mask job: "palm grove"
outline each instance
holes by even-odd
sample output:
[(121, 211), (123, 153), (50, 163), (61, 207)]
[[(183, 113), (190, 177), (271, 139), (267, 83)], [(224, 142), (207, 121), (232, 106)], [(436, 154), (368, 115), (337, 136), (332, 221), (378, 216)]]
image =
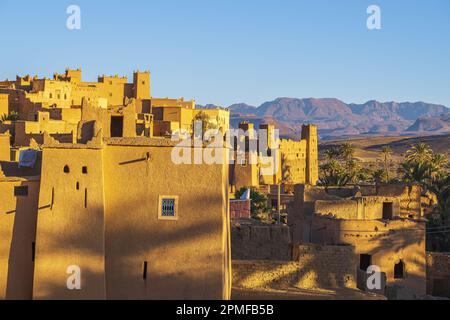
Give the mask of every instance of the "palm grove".
[(428, 221), (427, 228), (429, 249), (436, 251), (450, 251), (450, 165), (446, 155), (433, 152), (429, 146), (423, 143), (419, 143), (411, 147), (405, 154), (400, 163), (394, 164), (391, 160), (392, 150), (388, 145), (382, 148), (380, 154), (381, 165), (371, 166), (364, 162), (356, 160), (354, 156), (355, 147), (348, 142), (341, 145), (329, 147), (324, 152), (325, 159), (320, 166), (320, 184), (326, 186), (343, 186), (351, 184), (373, 183), (377, 184), (402, 182), (417, 183), (422, 186), (423, 196), (433, 198), (432, 214), (427, 217)]

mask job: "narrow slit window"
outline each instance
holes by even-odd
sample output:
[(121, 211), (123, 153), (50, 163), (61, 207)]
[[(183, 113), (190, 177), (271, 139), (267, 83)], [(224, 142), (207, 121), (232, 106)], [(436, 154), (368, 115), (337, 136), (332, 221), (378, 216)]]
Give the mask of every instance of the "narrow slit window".
[(85, 189), (84, 202), (84, 207), (87, 208), (87, 198), (88, 194), (87, 193), (87, 189)]
[(148, 262), (146, 261), (144, 261), (143, 268), (143, 279), (146, 280), (147, 278), (147, 274)]
[(36, 246), (35, 242), (32, 242), (32, 262), (36, 261), (35, 260)]
[(55, 192), (54, 187), (52, 187), (51, 200), (51, 207), (49, 208), (53, 209), (55, 197)]

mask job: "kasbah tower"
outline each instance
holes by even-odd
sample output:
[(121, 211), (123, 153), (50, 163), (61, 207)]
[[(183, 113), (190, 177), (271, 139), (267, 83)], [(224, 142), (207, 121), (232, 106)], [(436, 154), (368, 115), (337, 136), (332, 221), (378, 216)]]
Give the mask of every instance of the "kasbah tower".
[(301, 134), (302, 138), (306, 140), (306, 151), (307, 155), (306, 168), (306, 182), (310, 184), (315, 185), (319, 179), (318, 172), (319, 172), (318, 153), (318, 141), (317, 126), (313, 125), (303, 125)]

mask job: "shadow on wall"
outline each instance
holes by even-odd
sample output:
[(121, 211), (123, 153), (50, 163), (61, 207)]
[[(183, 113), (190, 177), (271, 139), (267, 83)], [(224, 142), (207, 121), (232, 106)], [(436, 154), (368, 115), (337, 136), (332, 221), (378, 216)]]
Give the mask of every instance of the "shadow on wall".
[(38, 153), (38, 156), (36, 164), (34, 168), (20, 168), (18, 162), (4, 161), (0, 161), (0, 169), (6, 177), (26, 177), (39, 176), (41, 173), (41, 171), (42, 153)]
[(39, 181), (27, 183), (22, 183), (19, 190), (26, 190), (26, 195), (16, 195), (16, 205), (15, 210), (7, 213), (9, 215), (14, 215), (13, 228), (8, 263), (8, 269), (6, 289), (6, 299), (11, 300), (28, 300), (32, 298), (33, 283), (35, 244), (36, 228), (38, 199)]
[[(246, 288), (268, 288), (285, 289), (289, 287), (296, 287), (304, 289), (321, 288), (338, 288), (344, 286), (356, 287), (356, 283), (367, 283), (358, 279), (358, 275), (365, 274), (365, 270), (361, 270), (361, 256), (366, 255), (373, 256), (369, 264), (379, 265), (383, 274), (381, 283), (384, 284), (383, 277), (387, 277), (388, 290), (374, 291), (378, 293), (382, 293), (393, 299), (415, 299), (425, 294), (426, 281), (425, 246), (425, 231), (415, 224), (396, 230), (388, 230), (384, 232), (363, 232), (368, 230), (356, 230), (338, 231), (350, 227), (341, 225), (341, 221), (333, 219), (326, 219), (337, 223), (337, 225), (316, 226), (317, 230), (313, 230), (312, 241), (327, 246), (331, 245), (337, 248), (344, 244), (357, 245), (352, 249), (352, 253), (355, 257), (353, 272), (337, 272), (336, 266), (329, 262), (326, 262), (317, 255), (308, 255), (301, 257), (294, 255), (292, 261), (288, 262), (276, 261), (234, 261), (239, 265), (243, 263), (240, 270), (233, 269), (233, 277), (235, 286)], [(356, 277), (356, 282), (348, 278), (351, 273)], [(343, 258), (336, 253), (332, 260)], [(295, 265), (293, 261), (299, 261), (301, 265)], [(255, 264), (249, 268), (245, 263)], [(366, 291), (366, 287), (358, 286)]]
[[(424, 224), (411, 224), (397, 228), (389, 228), (388, 223), (399, 223), (399, 219), (388, 222), (376, 221), (370, 221), (370, 226), (362, 222), (361, 228), (349, 225), (341, 220), (324, 218), (325, 224), (312, 225), (312, 231), (311, 238), (314, 243), (333, 244), (347, 243), (358, 247), (359, 265), (363, 264), (364, 257), (368, 257), (365, 268), (372, 264), (380, 266), (382, 272), (386, 274), (387, 288), (386, 294), (393, 299), (413, 299), (426, 294), (426, 273), (425, 228)], [(359, 284), (362, 279), (358, 279)]]
[[(190, 219), (185, 223), (181, 214), (178, 221), (161, 221), (157, 219), (157, 203), (150, 204), (142, 199), (134, 199), (114, 208), (108, 208), (105, 217), (104, 246), (91, 246), (89, 241), (96, 232), (103, 232), (83, 223), (71, 225), (70, 230), (61, 231), (46, 227), (40, 235), (46, 248), (39, 248), (41, 239), (37, 240), (38, 249), (36, 259), (42, 265), (56, 265), (62, 269), (59, 277), (45, 277), (45, 284), (39, 284), (39, 299), (82, 299), (85, 294), (82, 289), (78, 292), (68, 292), (66, 285), (67, 274), (65, 268), (70, 259), (63, 256), (67, 252), (71, 252), (71, 256), (81, 266), (81, 287), (90, 290), (90, 282), (101, 283), (99, 278), (106, 279), (106, 288), (93, 299), (197, 299), (212, 298), (221, 299), (223, 278), (222, 231), (223, 226), (219, 219), (209, 219), (206, 211), (198, 215), (203, 219)], [(89, 260), (104, 256), (104, 271), (90, 265)], [(204, 197), (204, 204), (218, 200)], [(103, 216), (103, 208), (99, 208), (94, 214)], [(185, 206), (194, 206), (199, 204), (183, 202)], [(51, 211), (39, 214), (52, 215)], [(104, 219), (100, 216), (96, 219)], [(38, 277), (35, 281), (41, 281)]]
[(233, 279), (235, 288), (254, 289), (262, 288), (280, 290), (289, 290), (296, 288), (310, 290), (324, 289), (334, 292), (339, 289), (345, 288), (350, 289), (356, 289), (356, 267), (353, 261), (356, 257), (353, 247), (347, 246), (342, 246), (342, 248), (333, 248), (333, 252), (325, 247), (316, 245), (309, 244), (307, 245), (300, 245), (301, 248), (295, 250), (292, 261), (271, 261), (267, 260), (261, 261), (240, 261), (238, 260), (233, 262)]

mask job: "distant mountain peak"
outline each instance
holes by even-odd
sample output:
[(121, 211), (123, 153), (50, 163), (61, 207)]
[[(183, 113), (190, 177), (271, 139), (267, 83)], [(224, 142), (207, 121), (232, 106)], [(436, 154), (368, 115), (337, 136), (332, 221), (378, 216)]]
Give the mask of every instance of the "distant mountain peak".
[[(446, 106), (422, 102), (380, 102), (376, 100), (370, 100), (362, 104), (352, 103), (348, 104), (336, 98), (305, 98), (279, 97), (271, 101), (264, 102), (258, 108), (244, 103), (234, 104), (228, 108), (232, 111), (235, 122), (240, 119), (245, 120), (250, 116), (254, 119), (270, 119), (286, 130), (286, 134), (297, 134), (299, 126), (303, 123), (314, 123), (318, 125), (320, 133), (331, 136), (338, 135), (371, 133), (378, 134), (397, 132), (403, 132), (414, 129), (413, 125), (419, 118), (428, 117), (432, 118), (439, 117), (443, 114), (450, 114), (450, 110)], [(440, 131), (449, 129), (444, 125), (436, 124), (444, 119), (440, 119), (433, 125), (429, 124), (425, 126), (429, 130), (435, 129)], [(424, 126), (415, 126), (420, 129)]]

